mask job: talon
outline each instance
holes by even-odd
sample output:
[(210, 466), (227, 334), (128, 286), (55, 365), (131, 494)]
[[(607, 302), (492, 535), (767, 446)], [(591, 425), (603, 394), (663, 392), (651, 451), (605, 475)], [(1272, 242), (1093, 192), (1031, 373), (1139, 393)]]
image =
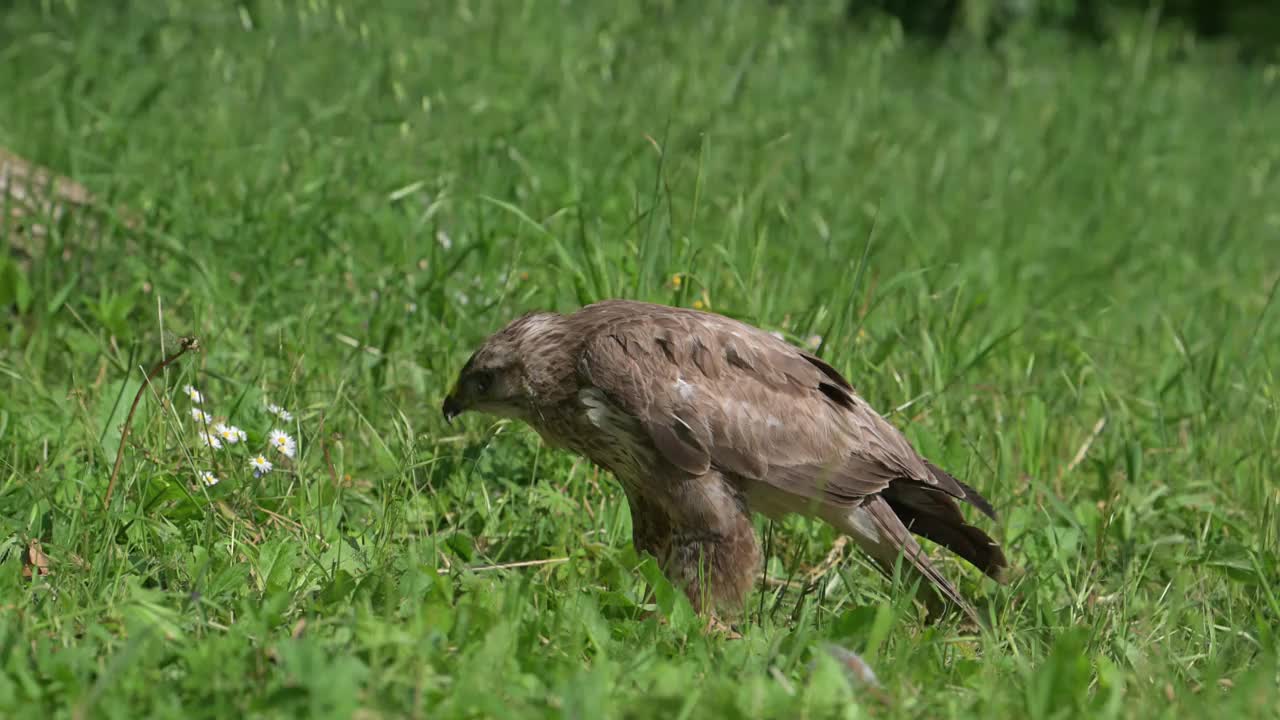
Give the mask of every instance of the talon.
[(709, 633), (713, 632), (723, 635), (726, 639), (733, 640), (742, 639), (743, 636), (730, 625), (726, 624), (713, 615), (708, 618), (707, 626), (703, 631)]

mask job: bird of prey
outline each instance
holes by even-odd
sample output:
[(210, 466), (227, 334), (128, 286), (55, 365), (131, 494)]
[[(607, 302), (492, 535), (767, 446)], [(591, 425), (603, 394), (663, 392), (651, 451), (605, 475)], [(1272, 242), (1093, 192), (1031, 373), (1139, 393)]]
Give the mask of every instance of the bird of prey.
[(1007, 563), (1001, 549), (986, 533), (966, 521), (956, 503), (962, 500), (994, 519), (993, 508), (978, 492), (919, 455), (897, 429), (875, 412), (832, 365), (758, 328), (718, 314), (625, 300), (606, 300), (567, 314), (536, 312), (523, 315), (489, 337), (467, 361), (441, 408), (447, 421), (468, 410), (524, 421), (549, 445), (576, 451), (618, 479), (630, 505), (635, 548), (653, 555), (670, 581), (684, 591), (697, 611), (712, 615), (740, 611), (759, 568), (760, 550), (751, 519), (753, 511), (774, 519), (792, 513), (819, 518), (853, 539), (883, 573), (891, 575), (900, 558), (928, 582), (920, 583), (932, 618), (952, 603), (977, 623), (977, 612), (928, 559), (912, 533), (946, 547), (999, 582)]

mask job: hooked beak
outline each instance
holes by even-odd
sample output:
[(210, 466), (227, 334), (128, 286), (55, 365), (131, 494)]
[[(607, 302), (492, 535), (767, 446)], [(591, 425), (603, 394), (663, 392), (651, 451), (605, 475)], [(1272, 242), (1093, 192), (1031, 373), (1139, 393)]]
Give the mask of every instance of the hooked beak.
[(453, 394), (451, 394), (445, 398), (442, 408), (442, 412), (445, 420), (450, 423), (458, 415), (464, 410)]

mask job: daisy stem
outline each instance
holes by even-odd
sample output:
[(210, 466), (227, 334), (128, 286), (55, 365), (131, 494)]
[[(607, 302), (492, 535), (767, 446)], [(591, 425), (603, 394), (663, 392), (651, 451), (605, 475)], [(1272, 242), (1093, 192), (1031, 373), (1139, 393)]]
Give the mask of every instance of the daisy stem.
[(146, 375), (144, 381), (135, 395), (122, 428), (120, 442), (104, 500), (104, 507), (109, 509), (111, 499), (121, 465), (127, 439), (131, 428), (131, 424), (137, 408), (144, 391), (158, 374), (188, 351), (199, 349), (199, 340), (192, 335), (181, 338), (178, 350), (156, 363)]

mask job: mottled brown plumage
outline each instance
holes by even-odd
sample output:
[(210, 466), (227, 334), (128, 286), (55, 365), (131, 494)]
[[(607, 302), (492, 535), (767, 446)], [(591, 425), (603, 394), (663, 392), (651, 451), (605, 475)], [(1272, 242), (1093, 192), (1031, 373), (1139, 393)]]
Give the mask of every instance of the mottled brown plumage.
[[(469, 409), (519, 419), (531, 425), (549, 445), (573, 450), (613, 473), (624, 488), (632, 513), (634, 545), (655, 556), (672, 582), (683, 588), (697, 608), (730, 610), (739, 607), (752, 585), (761, 558), (750, 515), (755, 511), (776, 519), (790, 512), (821, 518), (854, 539), (884, 573), (891, 573), (899, 558), (929, 581), (929, 586), (976, 620), (977, 615), (952, 584), (936, 570), (912, 536), (913, 532), (946, 547), (997, 580), (1007, 564), (997, 543), (962, 517), (955, 500), (967, 502), (994, 519), (991, 505), (974, 490), (920, 456), (899, 431), (867, 405), (833, 366), (757, 328), (712, 313), (613, 299), (588, 306), (573, 314), (535, 313), (521, 317), (490, 337), (468, 362), (443, 407), (447, 418)], [(937, 594), (925, 597), (938, 610)]]

